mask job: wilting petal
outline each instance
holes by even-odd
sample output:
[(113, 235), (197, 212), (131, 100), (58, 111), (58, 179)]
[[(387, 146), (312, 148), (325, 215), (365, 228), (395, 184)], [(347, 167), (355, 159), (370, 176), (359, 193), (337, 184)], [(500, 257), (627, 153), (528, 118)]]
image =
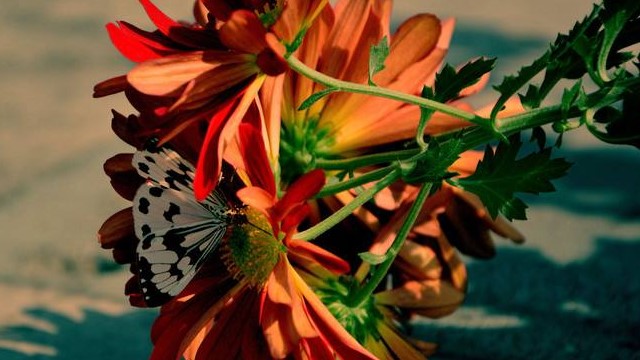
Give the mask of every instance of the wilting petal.
[(106, 220), (98, 231), (98, 239), (103, 249), (111, 249), (117, 246), (118, 242), (122, 241), (123, 238), (131, 237), (133, 234), (133, 223), (132, 208), (129, 207), (114, 214)]
[(386, 305), (419, 311), (423, 315), (435, 318), (450, 314), (463, 302), (465, 296), (464, 292), (455, 288), (445, 281), (439, 280), (410, 281), (406, 282), (400, 287), (394, 289), (381, 292), (375, 294), (376, 303)]

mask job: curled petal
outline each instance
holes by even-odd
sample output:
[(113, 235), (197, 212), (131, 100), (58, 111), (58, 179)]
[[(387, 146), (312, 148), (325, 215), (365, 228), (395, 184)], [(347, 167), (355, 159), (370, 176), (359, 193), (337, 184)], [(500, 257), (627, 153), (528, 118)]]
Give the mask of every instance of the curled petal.
[(106, 220), (98, 231), (98, 240), (104, 249), (111, 249), (116, 247), (118, 243), (129, 237), (134, 236), (132, 208), (130, 207), (113, 214)]
[(375, 294), (376, 302), (380, 304), (395, 306), (408, 309), (419, 310), (420, 314), (434, 318), (442, 317), (451, 313), (463, 302), (465, 296), (464, 292), (457, 289), (447, 282), (439, 280), (426, 280), (422, 281), (411, 281), (407, 282), (400, 287)]

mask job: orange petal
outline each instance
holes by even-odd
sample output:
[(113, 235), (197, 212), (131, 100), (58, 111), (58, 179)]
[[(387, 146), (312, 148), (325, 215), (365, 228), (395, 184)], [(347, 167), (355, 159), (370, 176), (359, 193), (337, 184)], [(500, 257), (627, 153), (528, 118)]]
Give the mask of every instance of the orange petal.
[(258, 18), (256, 14), (248, 10), (237, 10), (232, 13), (230, 17), (222, 26), (219, 31), (221, 41), (227, 46), (234, 50), (252, 54), (257, 54), (263, 50), (267, 45), (265, 38), (266, 31), (262, 23)]
[(391, 349), (395, 356), (393, 357), (405, 360), (423, 360), (425, 359), (424, 355), (419, 352), (392, 328), (385, 323), (383, 323), (378, 326), (378, 330), (384, 341)]
[(267, 210), (271, 208), (275, 203), (275, 197), (270, 193), (263, 189), (259, 187), (253, 186), (248, 186), (237, 191), (236, 196), (245, 204), (251, 207), (260, 211), (265, 214), (269, 214)]
[[(207, 51), (199, 51), (168, 56), (161, 58), (144, 62), (133, 68), (127, 75), (127, 80), (134, 88), (143, 93), (150, 95), (166, 95), (178, 90), (178, 88), (201, 75), (224, 64), (237, 64), (246, 63), (251, 61), (251, 57), (247, 55), (230, 53), (226, 51), (209, 50)], [(223, 79), (220, 83), (224, 83)]]
[(375, 298), (377, 303), (386, 305), (395, 306), (406, 309), (419, 310), (421, 314), (434, 318), (440, 317), (450, 314), (464, 301), (465, 293), (455, 288), (450, 284), (444, 281), (438, 280), (425, 280), (423, 281), (410, 281), (402, 285), (401, 287), (375, 294)]

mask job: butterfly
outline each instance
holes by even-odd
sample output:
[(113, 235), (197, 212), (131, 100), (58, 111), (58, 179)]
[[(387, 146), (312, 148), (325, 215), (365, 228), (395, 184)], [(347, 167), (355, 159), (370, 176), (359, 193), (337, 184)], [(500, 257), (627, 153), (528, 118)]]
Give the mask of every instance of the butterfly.
[(180, 293), (194, 277), (198, 270), (220, 243), (233, 219), (233, 211), (224, 196), (219, 190), (215, 190), (202, 202), (196, 201), (193, 188), (194, 172), (193, 166), (174, 151), (166, 148), (160, 148), (157, 152), (139, 151), (134, 154), (132, 162), (138, 173), (147, 180), (137, 191), (133, 201), (133, 213), (135, 233), (140, 241), (137, 247), (137, 256), (138, 272), (143, 297), (147, 306), (157, 306), (161, 305)]

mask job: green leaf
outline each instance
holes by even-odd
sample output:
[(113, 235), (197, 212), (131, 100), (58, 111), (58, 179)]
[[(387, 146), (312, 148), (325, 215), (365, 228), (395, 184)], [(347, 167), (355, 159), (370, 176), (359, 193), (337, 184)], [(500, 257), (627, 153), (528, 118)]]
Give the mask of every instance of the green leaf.
[(550, 55), (550, 51), (548, 51), (542, 56), (534, 61), (531, 65), (522, 67), (515, 76), (511, 75), (505, 77), (499, 85), (495, 85), (494, 88), (502, 94), (492, 109), (491, 118), (496, 120), (498, 112), (502, 110), (508, 99), (512, 97), (515, 94), (538, 74), (545, 69), (548, 63)]
[[(428, 108), (420, 107), (420, 117), (416, 133), (416, 142), (423, 150), (426, 146), (424, 139), (424, 131), (428, 122), (431, 117), (435, 112), (434, 110)], [(424, 86), (421, 95), (424, 98), (432, 100), (434, 99), (434, 95), (433, 91), (430, 87)]]
[(593, 11), (581, 22), (577, 22), (567, 35), (559, 34), (555, 41), (545, 53), (530, 65), (522, 67), (515, 75), (506, 76), (500, 84), (493, 87), (502, 94), (491, 111), (491, 118), (495, 119), (509, 98), (516, 94), (520, 89), (528, 84), (539, 74), (544, 71), (545, 75), (542, 84), (538, 87), (531, 85), (526, 94), (520, 96), (524, 106), (528, 108), (537, 108), (558, 82), (563, 78), (572, 79), (581, 78), (586, 72), (585, 61), (575, 49), (585, 52), (594, 50), (594, 42), (584, 42), (585, 38), (596, 39), (599, 26), (598, 17), (601, 7), (594, 6)]
[(463, 143), (460, 136), (448, 140), (440, 144), (434, 138), (430, 141), (426, 152), (422, 153), (417, 161), (413, 162), (407, 162), (408, 166), (401, 166), (402, 172), (402, 178), (408, 183), (438, 183), (454, 174), (448, 172), (448, 168), (459, 158), (459, 154), (463, 151)]
[(544, 149), (546, 145), (546, 134), (543, 128), (541, 127), (536, 127), (532, 129), (532, 130), (530, 142), (536, 142), (540, 150)]
[(467, 63), (463, 67), (456, 71), (451, 65), (447, 64), (444, 67), (436, 76), (434, 87), (435, 99), (440, 102), (446, 102), (458, 98), (460, 92), (466, 88), (475, 84), (487, 73), (493, 69), (496, 59), (494, 58), (487, 59), (483, 58), (479, 58)]
[(324, 97), (334, 92), (336, 92), (340, 90), (337, 88), (328, 88), (323, 90), (322, 90), (315, 93), (310, 96), (302, 102), (298, 109), (300, 111), (305, 110), (309, 108), (315, 104), (318, 101)]
[(555, 191), (551, 180), (564, 176), (571, 164), (560, 158), (551, 159), (551, 148), (547, 148), (518, 159), (517, 156), (522, 144), (518, 135), (510, 138), (510, 144), (500, 143), (494, 152), (490, 146), (486, 146), (484, 159), (478, 163), (475, 173), (465, 178), (449, 181), (454, 185), (478, 195), (488, 210), (491, 216), (495, 218), (500, 213), (510, 220), (517, 219), (526, 220), (525, 210), (527, 206), (523, 201), (515, 196), (516, 193), (527, 193), (536, 194)]
[(386, 261), (388, 257), (388, 254), (377, 255), (370, 252), (363, 252), (358, 254), (358, 255), (363, 261), (372, 265), (378, 265)]
[(378, 44), (371, 46), (370, 50), (369, 63), (369, 85), (375, 86), (373, 79), (374, 75), (382, 71), (385, 67), (384, 63), (389, 54), (390, 51), (387, 38), (385, 35)]
[(608, 60), (611, 52), (618, 37), (633, 17), (637, 17), (640, 10), (640, 2), (636, 0), (618, 0), (614, 1), (604, 1), (605, 11), (601, 17), (603, 18), (604, 36), (597, 60), (597, 73), (601, 81), (605, 82), (610, 81), (607, 71)]

